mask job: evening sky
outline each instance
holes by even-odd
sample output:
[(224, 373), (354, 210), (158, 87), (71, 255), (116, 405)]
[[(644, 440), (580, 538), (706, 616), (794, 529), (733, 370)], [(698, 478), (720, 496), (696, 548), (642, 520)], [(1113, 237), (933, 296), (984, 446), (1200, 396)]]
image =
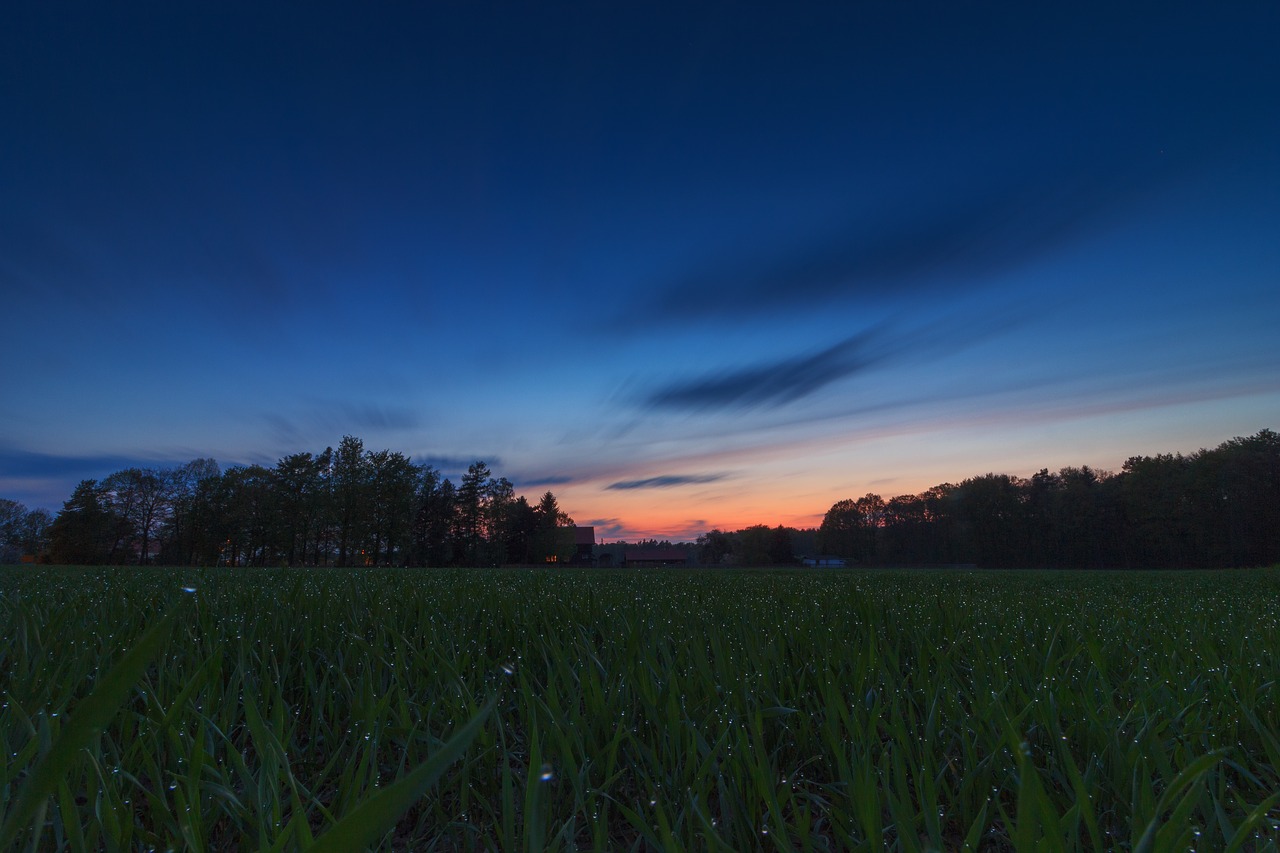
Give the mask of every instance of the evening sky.
[(887, 497), (993, 470), (1021, 475), (1070, 464), (1115, 469), (1131, 454), (1192, 450), (1280, 423), (1280, 4), (550, 3), (17, 3), (7, 6), (0, 34), (0, 279), (6, 364), (0, 378), (0, 495), (56, 510), (77, 481), (132, 465), (169, 465), (208, 455), (228, 466), (323, 449), (350, 433), (456, 475), (478, 458), (533, 498), (550, 487), (570, 514), (605, 537), (691, 537), (711, 526), (815, 525), (833, 501), (874, 491)]

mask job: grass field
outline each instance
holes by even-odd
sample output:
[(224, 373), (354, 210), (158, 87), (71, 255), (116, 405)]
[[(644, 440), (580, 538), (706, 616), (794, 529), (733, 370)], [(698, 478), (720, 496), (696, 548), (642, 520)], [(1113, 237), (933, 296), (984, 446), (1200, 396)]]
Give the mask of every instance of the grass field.
[(847, 570), (727, 571), (66, 569), (0, 568), (0, 805), (12, 843), (64, 850), (288, 850), (335, 844), (340, 832), (365, 831), (384, 850), (801, 850), (1278, 849), (1280, 818), (1280, 570), (1203, 573), (862, 572)]

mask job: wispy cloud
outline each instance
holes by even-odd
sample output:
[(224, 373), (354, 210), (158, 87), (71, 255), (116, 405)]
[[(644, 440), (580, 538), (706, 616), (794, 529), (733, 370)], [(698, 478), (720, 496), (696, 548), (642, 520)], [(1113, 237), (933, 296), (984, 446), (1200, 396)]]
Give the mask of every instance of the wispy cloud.
[(708, 315), (750, 317), (786, 309), (811, 309), (816, 301), (853, 300), (893, 305), (920, 296), (982, 286), (990, 277), (1019, 268), (1059, 250), (1103, 225), (1116, 210), (1138, 202), (1171, 175), (1120, 157), (1086, 160), (1080, 156), (1060, 162), (1042, 162), (1035, 169), (989, 178), (975, 189), (921, 199), (893, 200), (878, 211), (864, 211), (842, 225), (789, 244), (775, 244), (727, 258), (714, 259), (657, 289), (653, 315), (674, 322), (696, 322)]
[(591, 526), (595, 528), (595, 535), (598, 540), (609, 538), (616, 539), (624, 537), (630, 529), (628, 525), (619, 518), (594, 518), (578, 522), (585, 526)]
[(667, 475), (635, 480), (618, 481), (606, 486), (607, 490), (628, 490), (669, 488), (687, 485), (711, 483), (725, 479), (726, 474), (707, 474), (703, 475)]
[(673, 522), (655, 527), (641, 526), (616, 518), (593, 518), (578, 523), (595, 527), (596, 540), (635, 541), (651, 538), (664, 539), (674, 542), (691, 542), (704, 533), (711, 525), (706, 519), (694, 519), (681, 522)]
[(278, 442), (289, 445), (296, 445), (320, 437), (331, 442), (335, 437), (347, 434), (359, 435), (365, 431), (398, 431), (412, 429), (422, 424), (422, 416), (416, 411), (406, 407), (380, 404), (333, 401), (318, 401), (293, 413), (267, 412), (262, 415)]
[(645, 399), (646, 406), (657, 409), (702, 410), (782, 405), (807, 396), (832, 383), (868, 367), (885, 356), (884, 352), (875, 352), (868, 346), (871, 336), (861, 333), (811, 355), (789, 358), (749, 368), (726, 371), (691, 380), (674, 382), (656, 390)]
[(47, 454), (0, 446), (0, 469), (6, 476), (33, 478), (99, 477), (124, 468), (154, 466), (165, 464), (183, 464), (180, 462), (158, 462), (154, 459), (116, 455), (98, 455), (80, 456)]
[(576, 477), (568, 475), (547, 475), (533, 476), (527, 478), (516, 475), (511, 478), (515, 488), (526, 488), (563, 485), (575, 483)]
[(414, 410), (404, 407), (370, 404), (344, 404), (338, 405), (338, 410), (343, 420), (358, 428), (381, 429), (410, 429), (421, 425), (421, 417)]
[(114, 472), (135, 467), (167, 468), (184, 464), (194, 457), (179, 458), (168, 454), (151, 456), (139, 455), (63, 455), (37, 452), (0, 444), (0, 496), (16, 500), (31, 507), (42, 507), (56, 511), (69, 496), (78, 481), (86, 479), (100, 479)]
[(438, 470), (447, 476), (464, 473), (474, 463), (478, 461), (483, 462), (493, 471), (498, 471), (502, 465), (502, 460), (498, 457), (490, 455), (465, 456), (455, 455), (437, 455), (429, 454), (415, 456), (414, 460), (417, 464), (430, 466)]
[(1018, 321), (1011, 311), (973, 319), (951, 318), (924, 326), (908, 329), (878, 326), (851, 336), (812, 354), (789, 357), (744, 368), (729, 369), (692, 379), (674, 381), (657, 388), (640, 399), (641, 406), (653, 410), (674, 410), (692, 412), (778, 408), (810, 396), (839, 381), (866, 371), (908, 359), (924, 360), (935, 359), (983, 341), (1008, 329)]

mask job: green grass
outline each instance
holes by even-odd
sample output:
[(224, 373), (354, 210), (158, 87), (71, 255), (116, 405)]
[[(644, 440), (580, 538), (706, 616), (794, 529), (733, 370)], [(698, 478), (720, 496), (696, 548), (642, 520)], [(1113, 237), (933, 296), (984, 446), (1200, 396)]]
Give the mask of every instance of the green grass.
[(341, 849), (364, 845), (383, 850), (803, 850), (1276, 849), (1280, 833), (1280, 571), (1168, 573), (753, 571), (608, 571), (36, 569), (0, 568), (0, 815), (14, 840), (38, 850)]

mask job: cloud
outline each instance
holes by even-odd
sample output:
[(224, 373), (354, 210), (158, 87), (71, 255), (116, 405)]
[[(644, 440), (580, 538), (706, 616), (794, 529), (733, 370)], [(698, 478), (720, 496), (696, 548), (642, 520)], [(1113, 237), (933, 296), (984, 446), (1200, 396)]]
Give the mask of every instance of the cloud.
[(647, 409), (698, 412), (763, 408), (778, 408), (811, 396), (830, 385), (853, 375), (910, 358), (919, 360), (937, 358), (985, 340), (1008, 329), (1017, 322), (1016, 310), (1011, 309), (975, 318), (952, 317), (924, 326), (894, 329), (887, 325), (880, 325), (846, 338), (813, 354), (790, 357), (759, 365), (723, 371), (698, 378), (673, 382), (660, 387), (641, 398), (640, 404)]
[(672, 383), (653, 392), (644, 400), (649, 407), (659, 409), (700, 410), (782, 405), (803, 398), (836, 381), (868, 367), (884, 355), (868, 348), (870, 335), (860, 333), (811, 355), (789, 358), (756, 367), (728, 371), (693, 380)]
[(305, 443), (309, 437), (351, 434), (356, 435), (365, 430), (380, 431), (410, 430), (421, 425), (422, 419), (417, 411), (404, 407), (331, 401), (318, 401), (304, 411), (291, 415), (268, 411), (262, 415), (278, 442), (291, 445)]
[(624, 537), (631, 529), (625, 522), (616, 518), (594, 518), (579, 523), (585, 526), (595, 527), (595, 534), (598, 540), (609, 538), (616, 539)]
[(1034, 172), (1005, 174), (978, 187), (886, 204), (881, 210), (864, 211), (841, 226), (790, 245), (774, 245), (755, 252), (709, 261), (702, 270), (692, 271), (660, 287), (650, 310), (672, 322), (695, 322), (706, 315), (748, 317), (838, 300), (874, 301), (889, 304), (984, 281), (993, 276), (1017, 269), (1060, 249), (1102, 224), (1118, 209), (1140, 199), (1168, 175), (1124, 157), (1105, 157), (1090, 161), (1080, 156), (1061, 162), (1040, 162)]
[(359, 428), (396, 430), (414, 428), (420, 425), (421, 419), (417, 412), (404, 407), (388, 406), (372, 404), (339, 404), (339, 410), (344, 420)]
[(596, 518), (578, 522), (581, 524), (594, 527), (597, 541), (609, 540), (634, 542), (651, 538), (676, 542), (691, 542), (704, 533), (711, 526), (707, 520), (703, 519), (688, 520), (681, 524), (656, 528), (645, 526), (637, 527), (617, 518)]
[(516, 476), (512, 478), (514, 486), (518, 488), (563, 485), (569, 484), (576, 481), (575, 477), (567, 475), (544, 475), (527, 478)]
[(668, 488), (686, 485), (710, 483), (725, 479), (726, 474), (709, 474), (705, 475), (667, 475), (635, 480), (619, 481), (606, 486), (607, 490), (623, 490)]
[(0, 444), (0, 497), (17, 500), (31, 508), (42, 507), (56, 512), (71, 493), (77, 482), (84, 479), (100, 479), (112, 473), (130, 468), (162, 468), (175, 467), (189, 462), (192, 457), (176, 458), (171, 454), (149, 457), (117, 455), (66, 455), (39, 453)]
[(104, 476), (109, 473), (132, 467), (144, 467), (168, 464), (183, 464), (179, 462), (166, 463), (132, 457), (111, 455), (87, 456), (70, 456), (41, 453), (0, 447), (0, 469), (7, 477), (22, 478), (59, 478), (76, 477), (83, 478)]
[(414, 456), (415, 463), (432, 467), (446, 475), (465, 473), (472, 464), (478, 461), (483, 462), (493, 471), (501, 476), (497, 469), (501, 468), (502, 462), (499, 457), (482, 455), (472, 456), (438, 455), (424, 455)]

